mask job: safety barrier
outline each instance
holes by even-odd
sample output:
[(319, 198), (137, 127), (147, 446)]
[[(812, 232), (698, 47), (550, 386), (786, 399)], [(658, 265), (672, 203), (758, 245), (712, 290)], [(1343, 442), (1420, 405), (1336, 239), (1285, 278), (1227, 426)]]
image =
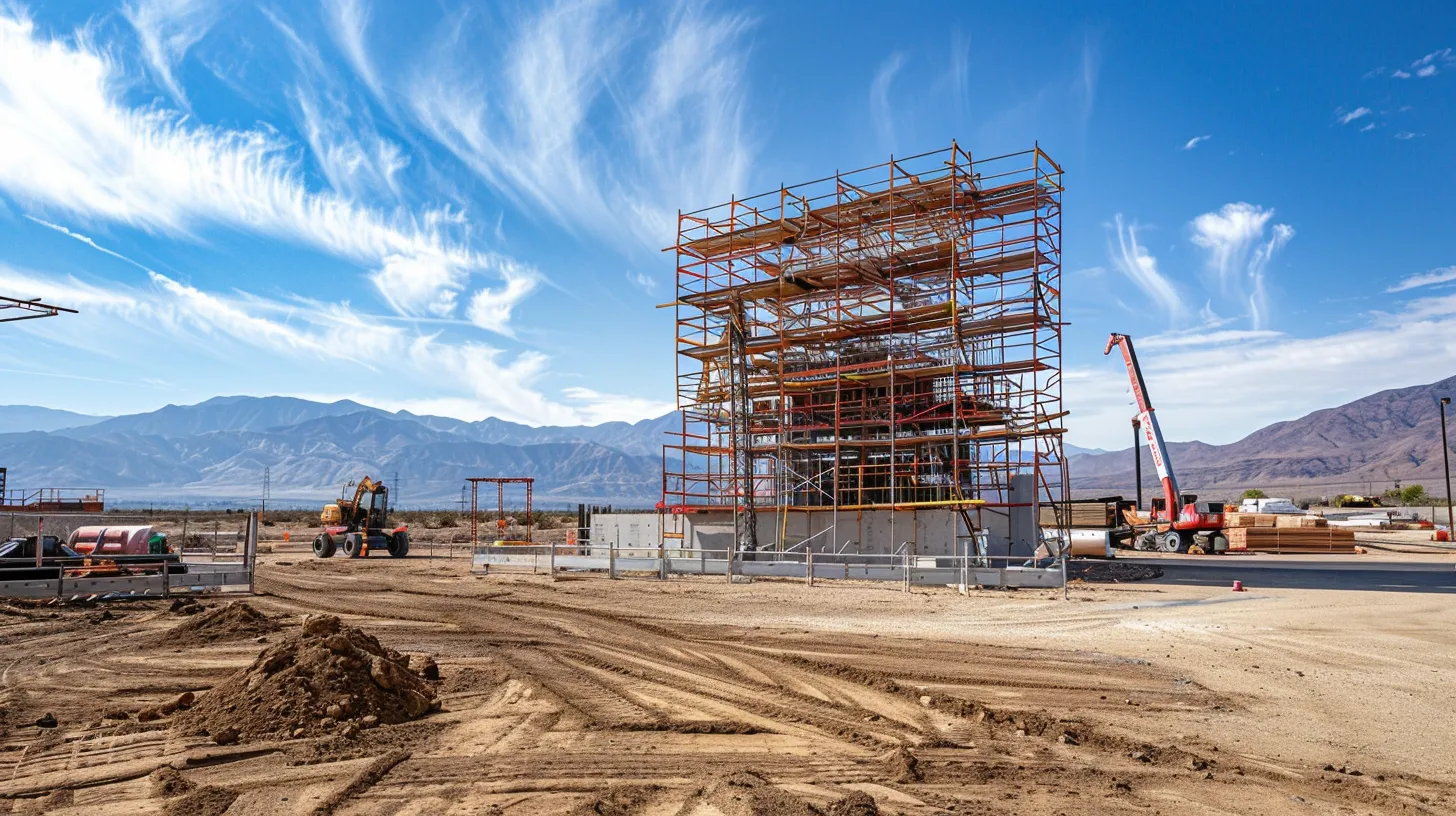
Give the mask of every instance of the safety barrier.
[(501, 570), (553, 575), (563, 571), (602, 572), (613, 578), (626, 574), (657, 576), (682, 575), (800, 578), (811, 585), (817, 580), (853, 580), (894, 582), (906, 586), (1003, 587), (1063, 588), (1066, 582), (1065, 562), (1028, 563), (1026, 557), (960, 556), (919, 556), (907, 552), (887, 554), (763, 551), (738, 553), (730, 561), (728, 549), (666, 549), (658, 547), (606, 547), (586, 548), (558, 545), (481, 546), (473, 555), (472, 570), (482, 573)]
[(24, 598), (125, 597), (145, 596), (168, 597), (175, 593), (252, 592), (256, 557), (257, 524), (256, 517), (248, 522), (243, 553), (226, 556), (221, 554), (167, 561), (150, 559), (144, 556), (96, 559), (91, 563), (74, 563), (75, 559), (44, 559), (41, 564), (11, 564), (0, 568), (0, 597)]

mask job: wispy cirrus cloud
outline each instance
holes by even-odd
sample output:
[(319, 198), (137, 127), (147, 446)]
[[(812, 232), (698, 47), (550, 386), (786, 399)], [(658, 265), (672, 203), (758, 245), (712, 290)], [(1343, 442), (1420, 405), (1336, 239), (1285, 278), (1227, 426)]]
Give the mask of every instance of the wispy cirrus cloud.
[(1367, 107), (1361, 106), (1352, 110), (1336, 109), (1336, 115), (1337, 121), (1342, 125), (1347, 125), (1355, 121), (1372, 114), (1372, 110)]
[(1410, 66), (1416, 77), (1425, 78), (1433, 76), (1442, 70), (1456, 65), (1456, 55), (1451, 47), (1447, 47), (1430, 53), (1415, 61)]
[(1449, 47), (1430, 52), (1409, 64), (1409, 70), (1398, 68), (1392, 69), (1382, 66), (1365, 73), (1364, 78), (1369, 79), (1382, 76), (1389, 76), (1396, 79), (1430, 78), (1445, 70), (1456, 66), (1456, 51)]
[[(269, 129), (239, 130), (202, 125), (164, 107), (130, 107), (122, 99), (127, 80), (106, 52), (82, 37), (71, 41), (47, 39), (26, 17), (0, 13), (0, 145), (0, 189), (26, 206), (121, 224), (168, 236), (195, 239), (208, 227), (224, 227), (291, 241), (366, 267), (386, 300), (406, 315), (450, 315), (475, 275), (497, 276), (508, 260), (468, 244), (462, 216), (448, 210), (384, 210), (367, 207), (340, 193), (311, 190), (303, 180), (294, 146)], [(521, 286), (503, 278), (504, 287), (496, 290), (490, 330), (502, 330), (509, 307), (524, 296)]]
[(869, 110), (872, 126), (881, 147), (894, 152), (896, 145), (895, 112), (891, 100), (891, 92), (895, 77), (903, 67), (904, 57), (897, 51), (881, 62), (870, 85), (869, 92)]
[(1207, 251), (1206, 265), (1214, 274), (1223, 293), (1236, 295), (1247, 302), (1253, 329), (1263, 329), (1267, 322), (1269, 310), (1266, 280), (1267, 268), (1274, 255), (1294, 237), (1294, 229), (1286, 224), (1275, 224), (1268, 230), (1275, 211), (1243, 202), (1225, 204), (1219, 211), (1202, 214), (1190, 223), (1192, 242)]
[(123, 14), (136, 32), (148, 65), (159, 83), (175, 101), (184, 106), (188, 104), (186, 94), (174, 75), (176, 66), (192, 47), (205, 36), (220, 18), (225, 10), (224, 4), (218, 0), (137, 0), (123, 7)]
[(353, 70), (376, 97), (381, 100), (385, 99), (384, 87), (366, 46), (366, 36), (371, 14), (371, 10), (366, 0), (324, 0), (328, 32)]
[(1456, 266), (1448, 266), (1433, 269), (1426, 272), (1409, 275), (1386, 289), (1386, 293), (1396, 293), (1427, 286), (1456, 281)]
[(1109, 245), (1110, 264), (1129, 280), (1171, 320), (1184, 314), (1187, 310), (1175, 286), (1159, 270), (1157, 261), (1138, 240), (1137, 234), (1139, 227), (1136, 223), (1125, 224), (1121, 212), (1115, 216), (1114, 226), (1117, 238), (1116, 245)]
[(1209, 135), (1196, 136), (1188, 140), (1181, 149), (1187, 151), (1192, 150), (1203, 142), (1211, 139), (1213, 135), (1209, 134)]
[[(99, 285), (72, 277), (30, 272), (0, 264), (0, 289), (50, 298), (81, 310), (87, 330), (79, 334), (63, 332), (50, 335), (55, 342), (72, 342), (91, 353), (111, 355), (121, 364), (138, 359), (174, 360), (194, 366), (199, 353), (232, 360), (266, 351), (272, 368), (306, 382), (340, 382), (379, 376), (389, 379), (395, 393), (410, 393), (461, 418), (476, 419), (493, 416), (528, 424), (578, 424), (616, 419), (639, 419), (647, 414), (634, 412), (652, 401), (635, 406), (619, 396), (569, 389), (553, 399), (538, 387), (549, 360), (538, 352), (524, 351), (512, 355), (482, 342), (448, 342), (437, 334), (421, 334), (399, 319), (357, 311), (348, 304), (304, 299), (277, 300), (239, 292), (214, 293), (152, 270), (145, 286)], [(110, 337), (105, 349), (95, 349), (96, 336)], [(368, 337), (368, 354), (360, 354), (360, 337)], [(440, 377), (446, 371), (458, 376)]]
[[(1263, 426), (1369, 395), (1375, 391), (1431, 381), (1456, 367), (1456, 294), (1414, 300), (1393, 315), (1372, 314), (1346, 329), (1315, 337), (1301, 337), (1269, 332), (1251, 332), (1245, 337), (1223, 337), (1218, 343), (1152, 343), (1139, 338), (1140, 361), (1151, 392), (1157, 395), (1159, 410), (1179, 419), (1164, 429), (1171, 440), (1199, 439), (1214, 444), (1230, 443)], [(1114, 448), (1125, 444), (1128, 410), (1125, 380), (1109, 375), (1109, 368), (1072, 366), (1067, 369), (1064, 397), (1078, 407), (1070, 438), (1078, 445)], [(1250, 401), (1247, 391), (1236, 388), (1208, 389), (1207, 382), (1278, 382), (1278, 388), (1260, 390), (1260, 399)], [(1359, 369), (1359, 378), (1348, 374)]]
[(489, 25), (463, 11), (432, 46), (430, 57), (406, 80), (408, 107), (421, 130), (527, 213), (538, 213), (575, 231), (592, 233), (627, 251), (655, 250), (671, 242), (678, 208), (710, 205), (741, 191), (755, 150), (745, 127), (747, 45), (741, 40), (753, 21), (739, 14), (715, 14), (695, 4), (681, 4), (662, 17), (643, 19), (629, 7), (605, 0), (565, 0), (529, 10), (502, 26)]

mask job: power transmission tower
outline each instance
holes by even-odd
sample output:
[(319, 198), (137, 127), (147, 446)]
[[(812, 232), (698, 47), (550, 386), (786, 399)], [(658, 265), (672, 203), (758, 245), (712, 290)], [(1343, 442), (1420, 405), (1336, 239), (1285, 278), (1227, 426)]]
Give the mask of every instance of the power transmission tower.
[(266, 501), (270, 498), (271, 482), (271, 468), (266, 465), (263, 476), (262, 495), (262, 503), (260, 514), (266, 513)]

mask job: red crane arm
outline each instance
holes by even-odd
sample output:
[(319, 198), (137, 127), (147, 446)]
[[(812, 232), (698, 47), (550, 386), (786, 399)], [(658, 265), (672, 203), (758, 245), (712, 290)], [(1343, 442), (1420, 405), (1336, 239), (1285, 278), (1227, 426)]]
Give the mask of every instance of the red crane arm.
[(1144, 435), (1148, 443), (1163, 490), (1168, 521), (1178, 520), (1182, 508), (1181, 497), (1176, 478), (1166, 452), (1165, 444), (1153, 408), (1148, 397), (1145, 383), (1131, 339), (1128, 335), (1112, 333), (1104, 351), (1105, 355), (1110, 354), (1114, 346), (1120, 347), (1139, 411), (1139, 420)]

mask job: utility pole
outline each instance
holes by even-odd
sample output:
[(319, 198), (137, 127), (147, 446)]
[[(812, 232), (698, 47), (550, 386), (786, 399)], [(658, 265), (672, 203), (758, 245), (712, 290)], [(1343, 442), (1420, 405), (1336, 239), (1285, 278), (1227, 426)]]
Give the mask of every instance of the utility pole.
[(1139, 513), (1142, 508), (1142, 473), (1140, 452), (1141, 448), (1141, 423), (1139, 418), (1135, 417), (1131, 420), (1134, 438), (1133, 452), (1135, 463), (1136, 507)]
[(461, 491), (461, 496), (459, 501), (460, 505), (460, 512), (463, 516), (465, 512), (466, 502), (466, 486), (462, 484)]
[(266, 502), (270, 496), (271, 480), (271, 467), (265, 466), (263, 477), (262, 496), (260, 515), (260, 519), (266, 511)]
[(399, 473), (397, 469), (393, 473), (390, 488), (393, 495), (391, 501), (394, 506), (402, 509), (400, 502), (400, 488)]
[(1444, 470), (1448, 513), (1447, 525), (1449, 530), (1456, 531), (1456, 522), (1453, 522), (1452, 513), (1452, 497), (1449, 456), (1449, 446), (1447, 437), (1446, 416), (1446, 406), (1451, 403), (1451, 397), (1442, 397), (1439, 402), (1440, 408)]

